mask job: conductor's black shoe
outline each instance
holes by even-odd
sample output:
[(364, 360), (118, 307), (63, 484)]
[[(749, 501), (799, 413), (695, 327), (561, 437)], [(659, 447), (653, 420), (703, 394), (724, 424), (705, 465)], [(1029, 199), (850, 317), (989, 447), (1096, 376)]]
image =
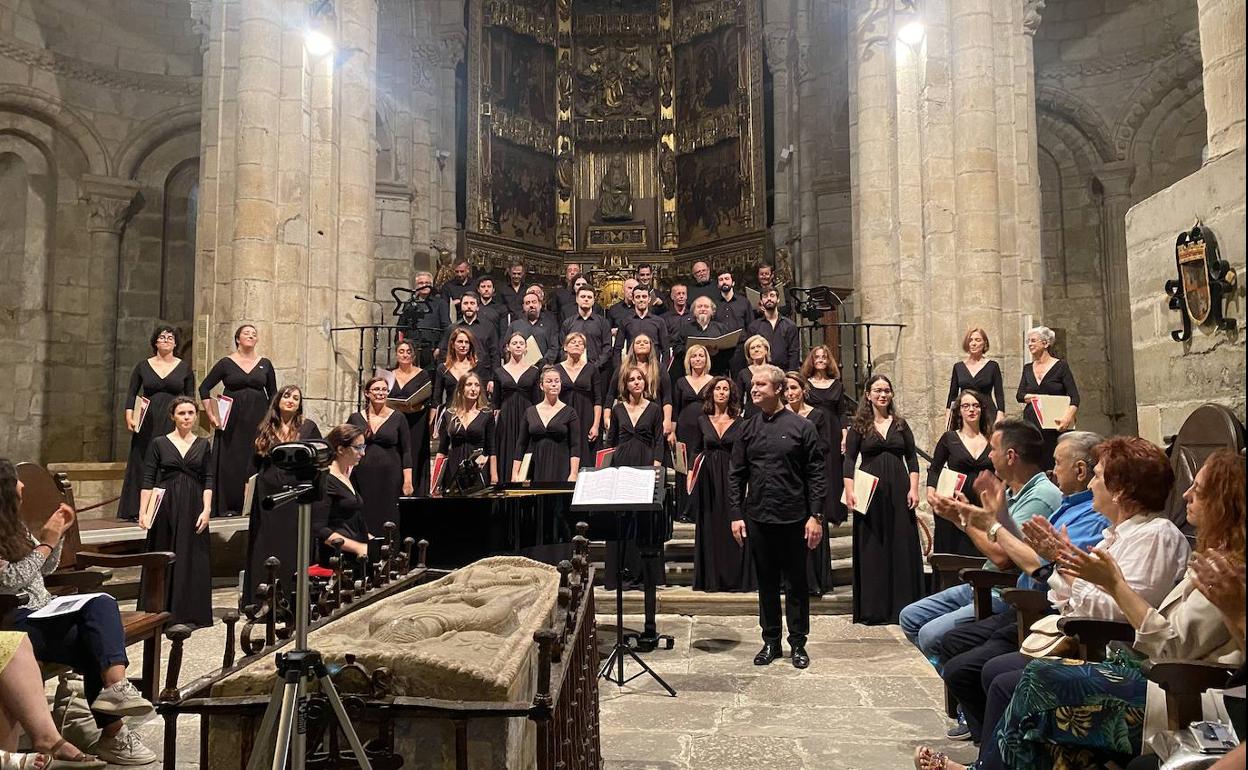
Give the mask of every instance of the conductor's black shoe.
[(765, 643), (761, 650), (757, 653), (754, 659), (754, 665), (761, 666), (768, 665), (776, 659), (782, 656), (782, 650), (779, 644)]
[(808, 667), (810, 663), (810, 659), (803, 646), (793, 647), (792, 654), (792, 663), (795, 668), (800, 669), (804, 669)]

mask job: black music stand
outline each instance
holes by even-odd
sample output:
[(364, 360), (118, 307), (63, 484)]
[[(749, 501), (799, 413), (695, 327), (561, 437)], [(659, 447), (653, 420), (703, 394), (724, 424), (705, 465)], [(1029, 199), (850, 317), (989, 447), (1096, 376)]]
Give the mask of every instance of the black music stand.
[[(624, 571), (622, 553), (617, 560), (616, 583), (616, 606), (617, 638), (610, 654), (600, 669), (599, 676), (620, 687), (646, 673), (672, 696), (676, 697), (676, 692), (667, 682), (645, 663), (629, 643), (624, 631), (623, 618), (623, 597)], [(622, 534), (629, 528), (623, 523), (628, 519), (635, 519), (637, 512), (663, 511), (665, 491), (664, 468), (651, 466), (637, 469), (648, 470), (654, 473), (654, 490), (650, 502), (578, 503), (574, 494), (571, 510), (575, 513), (612, 513), (617, 529), (616, 538), (605, 538), (614, 541), (614, 546), (620, 548)], [(624, 668), (626, 656), (632, 658), (643, 670), (626, 678)], [(613, 469), (584, 470), (578, 475), (577, 487), (580, 488), (583, 480), (594, 473), (607, 472)], [(668, 649), (672, 648), (671, 637), (657, 637), (669, 642)]]

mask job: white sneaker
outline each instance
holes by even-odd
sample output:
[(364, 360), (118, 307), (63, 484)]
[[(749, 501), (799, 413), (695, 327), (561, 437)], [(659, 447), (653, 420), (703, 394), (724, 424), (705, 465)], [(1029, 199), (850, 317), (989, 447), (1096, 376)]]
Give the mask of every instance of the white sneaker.
[(128, 680), (124, 680), (103, 688), (91, 705), (92, 711), (109, 715), (130, 717), (144, 715), (154, 711), (152, 703), (142, 697), (138, 690)]
[(150, 764), (157, 761), (157, 756), (152, 750), (145, 746), (138, 735), (124, 725), (113, 737), (103, 737), (89, 748), (89, 753), (113, 765), (133, 766)]

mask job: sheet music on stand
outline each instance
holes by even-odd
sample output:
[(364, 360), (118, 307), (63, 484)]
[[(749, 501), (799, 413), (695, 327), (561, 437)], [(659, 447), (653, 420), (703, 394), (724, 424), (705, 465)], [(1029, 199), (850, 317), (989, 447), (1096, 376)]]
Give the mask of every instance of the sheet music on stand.
[(572, 499), (572, 510), (585, 509), (629, 508), (639, 510), (662, 503), (662, 488), (656, 468), (623, 466), (581, 471), (578, 475)]

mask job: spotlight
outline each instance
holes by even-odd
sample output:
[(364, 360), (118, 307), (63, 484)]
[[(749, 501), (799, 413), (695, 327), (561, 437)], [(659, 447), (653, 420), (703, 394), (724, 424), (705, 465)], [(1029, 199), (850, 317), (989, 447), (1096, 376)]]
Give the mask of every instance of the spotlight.
[(909, 46), (915, 46), (922, 42), (925, 32), (924, 24), (919, 20), (914, 20), (909, 22), (900, 28), (897, 33), (897, 37), (899, 41)]
[(332, 52), (335, 48), (333, 40), (325, 33), (317, 29), (308, 29), (305, 33), (305, 47), (308, 53), (314, 57), (322, 57)]

